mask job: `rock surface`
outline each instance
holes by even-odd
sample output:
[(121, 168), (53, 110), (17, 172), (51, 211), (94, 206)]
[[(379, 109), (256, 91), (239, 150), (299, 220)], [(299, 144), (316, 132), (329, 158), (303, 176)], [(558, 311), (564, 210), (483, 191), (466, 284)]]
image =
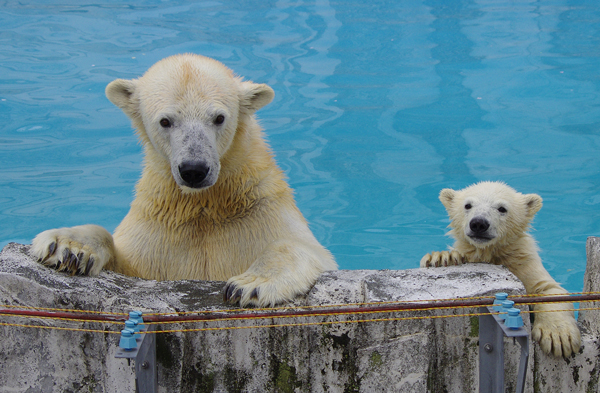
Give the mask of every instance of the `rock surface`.
[[(205, 327), (234, 327), (238, 329), (163, 333), (156, 334), (159, 392), (478, 392), (478, 318), (461, 315), (478, 311), (474, 309), (457, 309), (344, 316), (277, 318), (257, 320), (160, 324), (158, 330), (195, 329)], [(0, 392), (135, 392), (134, 362), (115, 358), (120, 335), (108, 333), (124, 328), (121, 324), (63, 321), (1, 316), (2, 323), (69, 328), (62, 330), (1, 325), (0, 349)], [(136, 309), (152, 313), (231, 309), (221, 301), (223, 282), (192, 281), (160, 282), (137, 279), (106, 271), (97, 277), (69, 276), (41, 266), (27, 256), (28, 246), (11, 243), (0, 252), (0, 308), (11, 306), (41, 307), (123, 313)], [(504, 268), (485, 264), (472, 264), (465, 266), (432, 269), (335, 271), (323, 274), (308, 294), (284, 306), (295, 307), (371, 302), (444, 299), (490, 295), (502, 291), (512, 294), (525, 293), (521, 283)], [(583, 313), (584, 345), (582, 352), (569, 360), (547, 358), (532, 344), (526, 391), (582, 391), (598, 382), (597, 316)], [(505, 358), (507, 392), (515, 390), (519, 346), (506, 339)], [(424, 316), (428, 318), (372, 322), (357, 322), (364, 319)], [(595, 253), (594, 269), (600, 269), (600, 252)], [(600, 250), (598, 240), (592, 237), (588, 246)], [(257, 325), (286, 325), (274, 327), (247, 328)], [(290, 325), (316, 322), (328, 323), (299, 326)], [(451, 313), (456, 317), (431, 318)], [(88, 329), (102, 332), (75, 331), (71, 329)], [(586, 280), (599, 272), (586, 274)]]

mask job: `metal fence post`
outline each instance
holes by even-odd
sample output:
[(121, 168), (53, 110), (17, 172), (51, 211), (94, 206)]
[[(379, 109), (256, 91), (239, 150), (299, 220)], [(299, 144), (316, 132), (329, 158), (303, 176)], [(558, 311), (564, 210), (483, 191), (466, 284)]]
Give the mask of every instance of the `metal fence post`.
[(157, 374), (156, 351), (156, 335), (152, 333), (148, 334), (147, 332), (152, 330), (152, 325), (146, 325), (140, 330), (142, 333), (137, 348), (127, 350), (119, 348), (114, 358), (121, 358), (134, 359), (135, 363), (136, 383), (136, 393), (157, 393)]
[(516, 393), (522, 393), (524, 389), (529, 353), (529, 332), (522, 327), (515, 329), (509, 328), (504, 324), (504, 319), (488, 307), (480, 307), (480, 313), (486, 313), (479, 316), (479, 393), (505, 393), (504, 372), (504, 336), (516, 338), (521, 346), (521, 353), (519, 366)]

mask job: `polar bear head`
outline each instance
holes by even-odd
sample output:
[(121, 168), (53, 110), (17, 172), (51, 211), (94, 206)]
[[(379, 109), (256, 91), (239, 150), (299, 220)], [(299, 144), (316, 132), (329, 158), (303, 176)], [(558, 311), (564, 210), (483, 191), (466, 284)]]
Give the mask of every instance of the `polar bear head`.
[(216, 60), (193, 54), (185, 54), (166, 58), (153, 65), (141, 78), (130, 80), (117, 79), (107, 86), (106, 95), (111, 102), (120, 108), (130, 117), (142, 140), (147, 154), (152, 154), (152, 165), (157, 157), (164, 162), (163, 167), (170, 169), (170, 175), (184, 191), (191, 192), (212, 186), (218, 179), (221, 159), (229, 149), (240, 124), (246, 123), (256, 110), (271, 102), (274, 96), (273, 90), (265, 84), (257, 84), (237, 78), (232, 71)]
[(477, 248), (483, 248), (498, 244), (505, 244), (524, 234), (527, 230), (532, 219), (542, 206), (542, 198), (535, 194), (521, 194), (503, 183), (497, 182), (480, 182), (459, 191), (444, 188), (440, 193), (439, 198), (445, 207), (451, 220), (449, 233), (457, 240), (465, 241)]

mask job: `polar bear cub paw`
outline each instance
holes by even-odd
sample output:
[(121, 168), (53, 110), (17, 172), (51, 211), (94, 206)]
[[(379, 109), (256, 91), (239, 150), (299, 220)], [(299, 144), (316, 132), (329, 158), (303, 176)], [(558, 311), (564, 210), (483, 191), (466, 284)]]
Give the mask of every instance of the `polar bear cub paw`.
[(579, 352), (581, 344), (581, 335), (575, 320), (571, 312), (548, 312), (544, 313), (536, 313), (535, 320), (532, 330), (532, 338), (539, 343), (541, 350), (547, 354), (551, 354), (557, 357), (568, 357)]
[(449, 266), (460, 265), (465, 262), (463, 257), (459, 252), (452, 250), (454, 251), (446, 251), (434, 252), (427, 254), (421, 259), (420, 263), (420, 267), (436, 267)]
[(68, 228), (53, 229), (42, 232), (34, 238), (30, 251), (30, 256), (42, 264), (60, 271), (68, 272), (73, 274), (96, 276), (113, 257), (114, 253), (114, 246), (112, 236), (104, 228), (94, 225), (85, 225)]

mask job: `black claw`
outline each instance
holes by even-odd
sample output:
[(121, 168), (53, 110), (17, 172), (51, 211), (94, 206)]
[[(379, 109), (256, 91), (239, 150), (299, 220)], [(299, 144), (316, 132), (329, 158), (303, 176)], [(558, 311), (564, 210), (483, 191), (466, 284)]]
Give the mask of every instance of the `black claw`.
[(227, 283), (223, 289), (223, 301), (226, 302), (227, 300), (227, 291), (229, 286)]
[(227, 289), (227, 300), (230, 301), (232, 300), (233, 294), (236, 289), (236, 288), (235, 284), (230, 284), (228, 288)]
[(65, 249), (62, 254), (62, 258), (58, 260), (57, 267), (58, 265), (57, 270), (61, 271), (65, 270), (69, 268), (70, 254), (69, 250)]
[(71, 272), (73, 271), (74, 267), (75, 265), (76, 267), (76, 257), (74, 254), (70, 254), (68, 259), (67, 266), (67, 270)]
[(258, 295), (259, 291), (258, 287), (256, 288), (251, 292), (250, 297), (251, 299), (255, 298), (253, 299), (258, 299)]
[(68, 255), (67, 258), (62, 260), (61, 271), (65, 271), (69, 269), (70, 255)]
[(243, 293), (243, 289), (241, 288), (237, 290), (233, 296), (233, 297), (232, 301), (237, 302), (241, 297)]
[(79, 265), (79, 259), (77, 255), (73, 254), (71, 256), (70, 265), (71, 275), (74, 276), (77, 272)]
[(56, 242), (52, 242), (49, 246), (49, 253), (47, 257), (48, 257), (52, 256), (55, 252), (57, 248), (57, 246)]
[(74, 264), (74, 260), (75, 256), (71, 254), (69, 250), (65, 250), (63, 253), (62, 268), (62, 270), (69, 272), (71, 272), (73, 268)]
[(83, 269), (82, 264), (82, 260), (84, 255), (83, 252), (80, 252), (77, 256), (77, 266), (75, 272), (80, 275), (83, 275), (85, 269)]
[(224, 288), (223, 298), (225, 302), (229, 301), (233, 301), (234, 293), (237, 289), (236, 285), (232, 283), (228, 283)]
[(229, 283), (225, 285), (223, 289), (223, 300), (226, 301), (228, 300), (228, 293), (230, 286), (230, 284)]
[(88, 262), (85, 269), (84, 275), (88, 276), (92, 268), (94, 263), (94, 259), (92, 258), (91, 257), (88, 261)]
[(232, 284), (228, 287), (227, 292), (227, 297), (229, 301), (232, 298), (233, 294), (234, 290), (235, 292), (236, 286), (233, 284)]

